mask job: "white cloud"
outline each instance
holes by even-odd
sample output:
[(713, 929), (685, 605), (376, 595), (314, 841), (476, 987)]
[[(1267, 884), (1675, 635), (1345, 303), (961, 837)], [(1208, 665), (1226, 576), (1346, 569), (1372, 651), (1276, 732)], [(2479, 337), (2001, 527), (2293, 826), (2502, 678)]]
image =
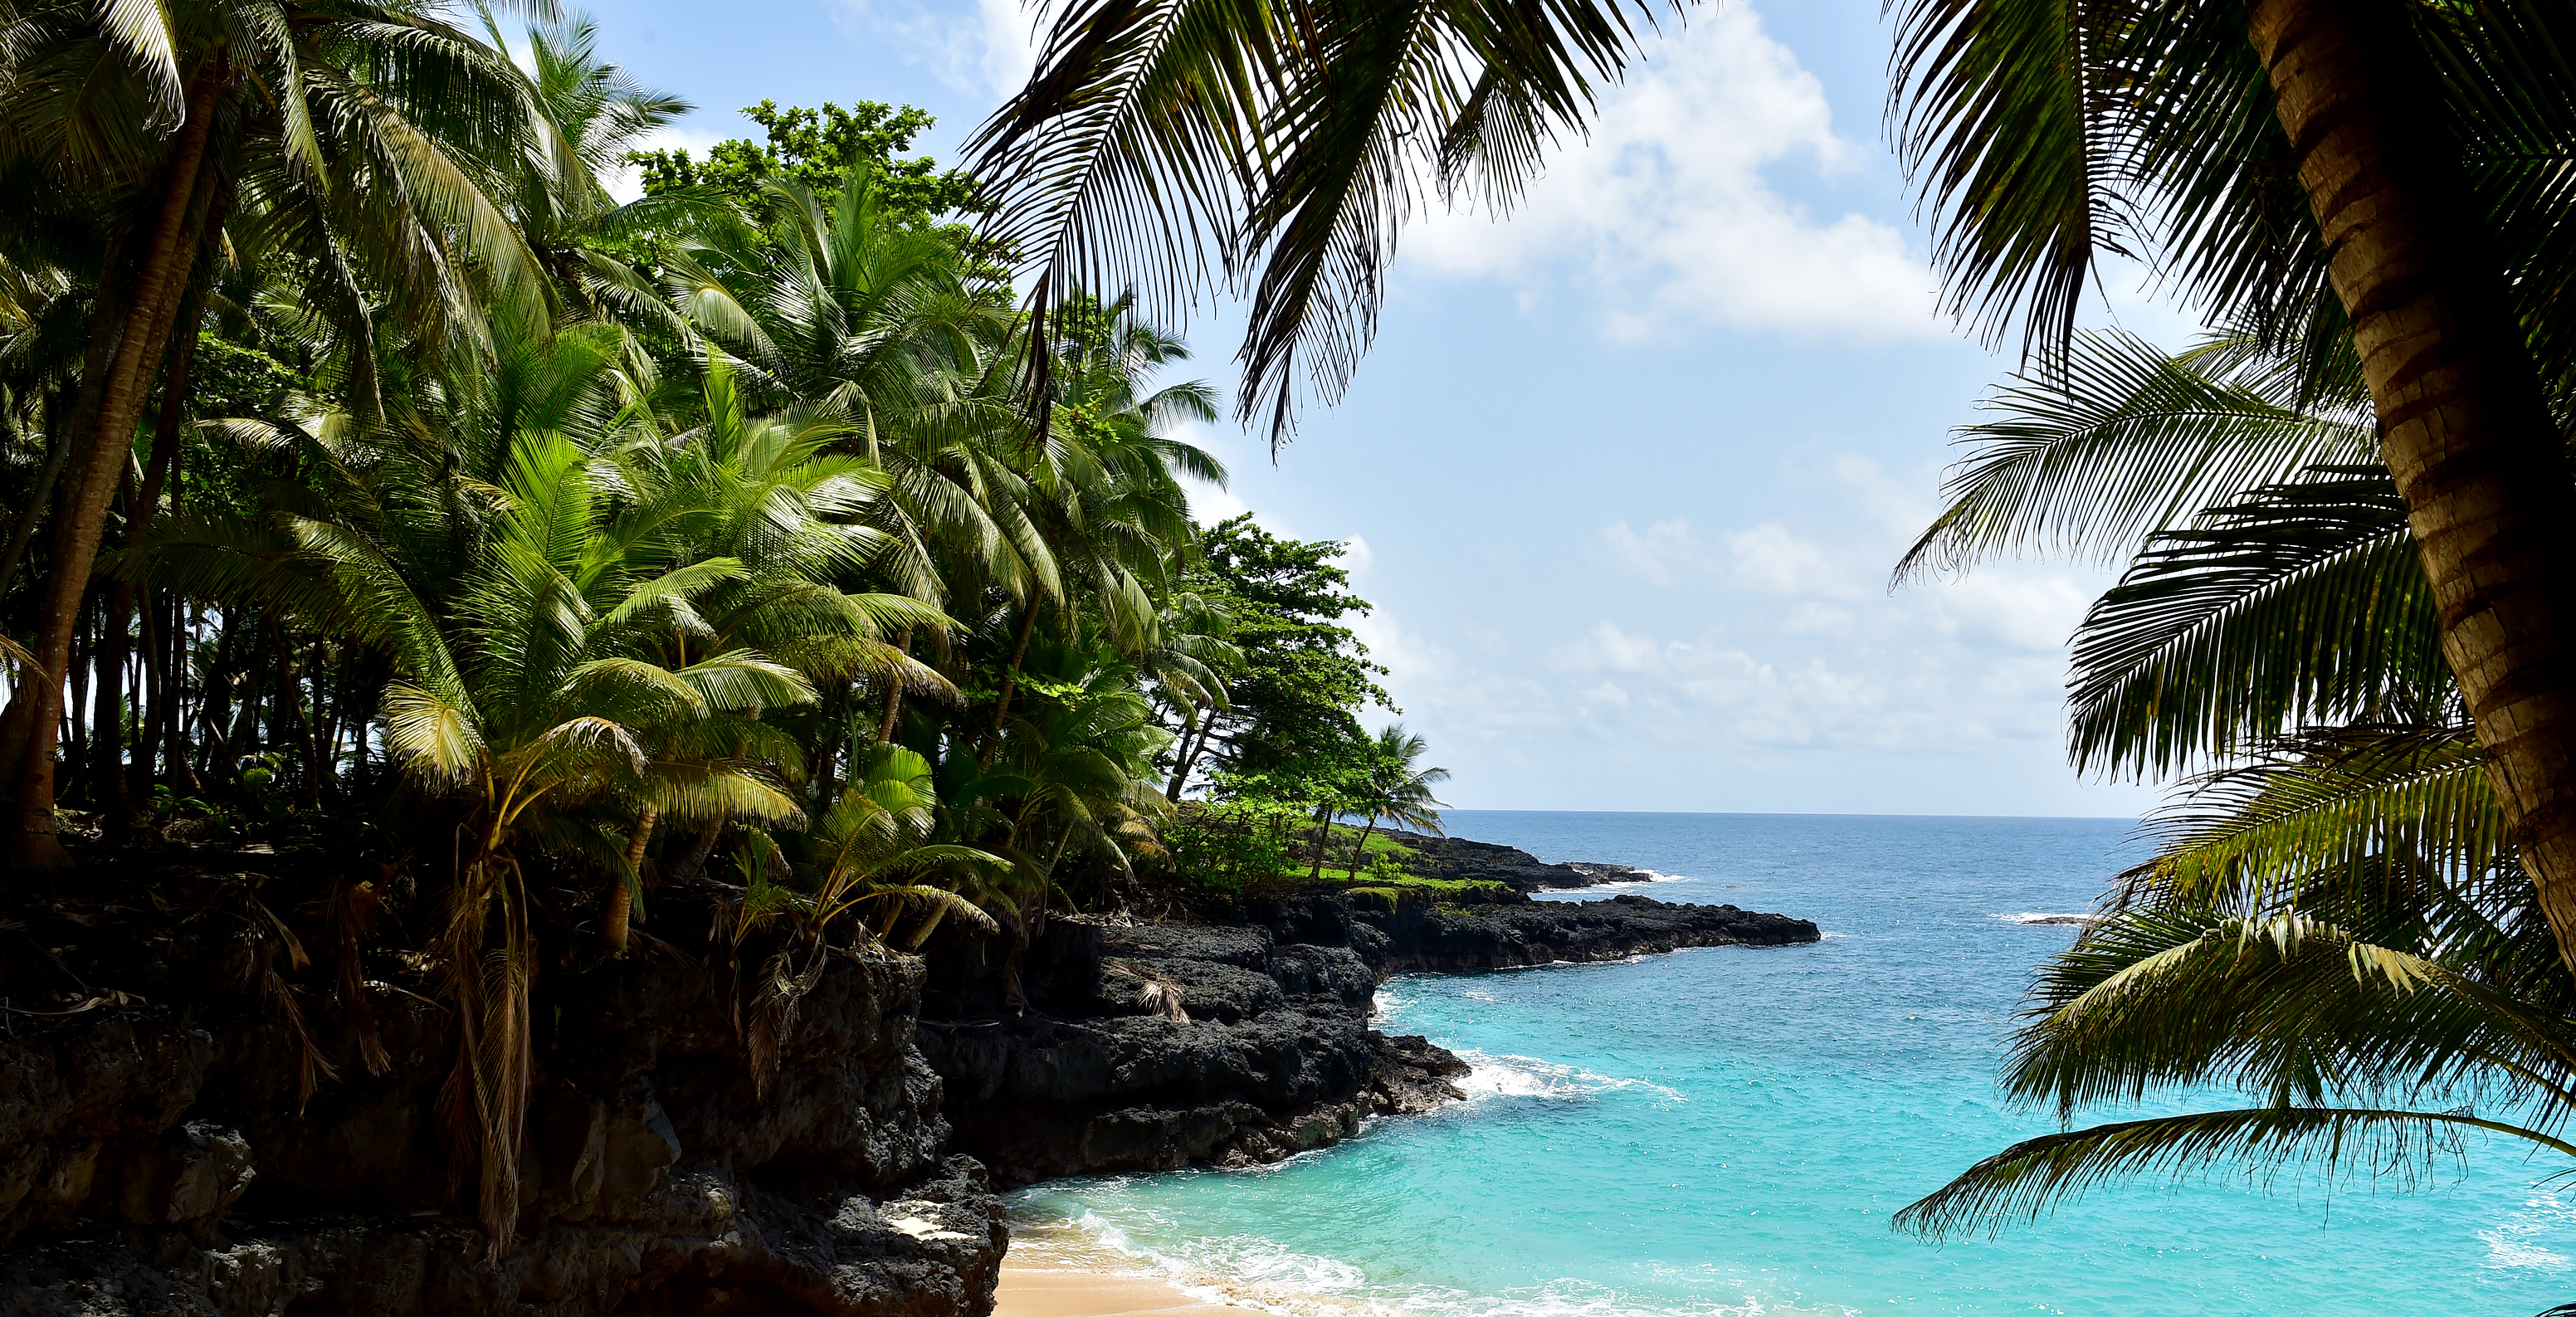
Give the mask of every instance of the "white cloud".
[(976, 96), (1003, 96), (1020, 89), (1034, 66), (1038, 49), (1034, 25), (1043, 11), (1038, 6), (1025, 9), (1015, 0), (975, 0), (973, 14), (935, 13), (920, 0), (843, 0), (848, 19), (868, 32), (897, 38), (908, 61), (925, 67), (954, 90)]
[(1525, 292), (1558, 279), (1582, 285), (1598, 303), (1602, 327), (1616, 337), (1642, 338), (1673, 324), (1712, 324), (1740, 329), (1883, 339), (1946, 336), (1949, 327), (1934, 314), (1934, 276), (1898, 226), (1855, 212), (1824, 220), (1775, 190), (1767, 171), (1794, 161), (1824, 176), (1849, 171), (1864, 149), (1835, 132), (1822, 86), (1785, 46), (1767, 36), (1753, 4), (1698, 11), (1688, 26), (1660, 41), (1626, 82), (1603, 95), (1590, 140), (1565, 142), (1520, 208), (1502, 220), (1467, 212), (1436, 212), (1406, 238), (1408, 256), (1435, 273), (1516, 280)]
[(1846, 597), (1853, 593), (1850, 567), (1835, 560), (1820, 543), (1797, 535), (1779, 521), (1767, 521), (1727, 536), (1733, 578), (1744, 587), (1775, 595)]
[(1624, 519), (1602, 530), (1600, 536), (1620, 565), (1630, 572), (1659, 586), (1671, 586), (1708, 568), (1708, 552), (1692, 530), (1686, 517), (1651, 524), (1643, 534), (1633, 530)]

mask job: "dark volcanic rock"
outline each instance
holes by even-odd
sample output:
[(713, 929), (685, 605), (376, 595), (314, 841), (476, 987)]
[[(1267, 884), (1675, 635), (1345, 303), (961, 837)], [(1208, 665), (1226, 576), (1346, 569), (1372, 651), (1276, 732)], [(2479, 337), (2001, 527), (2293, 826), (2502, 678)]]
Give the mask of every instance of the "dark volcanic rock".
[(520, 1235), (495, 1263), (481, 1230), (457, 1212), (434, 1114), (454, 1045), (439, 1009), (379, 982), (368, 994), (388, 1055), (381, 1075), (360, 1063), (352, 1024), (307, 1005), (322, 1056), (340, 1069), (305, 1097), (296, 1035), (226, 955), (235, 938), (167, 942), (167, 976), (131, 1000), (52, 1019), (18, 1014), (0, 1038), (0, 1317), (412, 1315), (794, 1313), (935, 1317), (988, 1313), (1007, 1232), (980, 1165), (948, 1155), (941, 1082), (913, 1045), (924, 972), (918, 959), (879, 951), (840, 952), (804, 1001), (774, 1084), (755, 1094), (722, 976), (668, 955), (556, 965), (539, 974), (537, 1074), (522, 1154)]
[(1543, 863), (1525, 851), (1504, 845), (1385, 829), (1378, 832), (1415, 852), (1405, 866), (1415, 876), (1448, 880), (1492, 881), (1506, 884), (1521, 892), (1573, 889), (1646, 879), (1645, 872), (1626, 865), (1587, 862)]
[(1722, 906), (1671, 905), (1631, 896), (1581, 903), (1526, 902), (1449, 910), (1410, 896), (1391, 904), (1335, 889), (1207, 903), (1194, 923), (1120, 925), (1058, 917), (1036, 936), (1017, 968), (1026, 1011), (1011, 1010), (1003, 965), (990, 944), (955, 938), (935, 956), (920, 1049), (944, 1079), (956, 1146), (983, 1160), (1005, 1186), (1069, 1174), (1268, 1162), (1349, 1136), (1367, 1115), (1417, 1112), (1461, 1095), (1450, 1083), (1466, 1066), (1420, 1037), (1387, 1037), (1367, 1027), (1375, 985), (1397, 972), (1489, 969), (1615, 958), (1693, 946), (1814, 942), (1813, 923)]
[(1347, 1138), (1367, 1115), (1417, 1112), (1461, 1095), (1447, 1080), (1466, 1071), (1463, 1063), (1420, 1038), (1387, 1038), (1366, 1025), (1377, 974), (1347, 945), (1280, 944), (1266, 926), (1181, 924), (1117, 925), (1057, 916), (1036, 939), (1022, 962), (1021, 987), (1034, 1010), (1017, 1014), (1005, 1008), (998, 967), (979, 956), (990, 944), (958, 942), (933, 961), (943, 969), (921, 1027), (921, 1050), (945, 1080), (956, 1145), (983, 1159), (1004, 1186), (1097, 1171), (1174, 1169), (1200, 1160), (1235, 1166), (1268, 1162)]
[(1452, 911), (1426, 905), (1406, 905), (1392, 911), (1359, 913), (1387, 935), (1388, 945), (1377, 955), (1381, 973), (1451, 972), (1616, 959), (1693, 947), (1734, 945), (1775, 946), (1816, 942), (1821, 935), (1812, 921), (1724, 906), (1672, 904), (1624, 893), (1601, 901), (1568, 902), (1556, 901)]

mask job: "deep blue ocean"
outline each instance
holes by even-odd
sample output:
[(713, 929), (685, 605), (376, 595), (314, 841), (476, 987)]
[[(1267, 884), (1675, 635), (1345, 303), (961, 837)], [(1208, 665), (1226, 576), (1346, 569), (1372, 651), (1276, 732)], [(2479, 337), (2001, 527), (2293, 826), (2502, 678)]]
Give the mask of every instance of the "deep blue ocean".
[(1437, 1317), (1831, 1313), (2164, 1315), (2531, 1314), (2576, 1298), (2576, 1187), (2538, 1183), (2559, 1168), (2499, 1139), (2411, 1194), (2359, 1181), (2260, 1188), (2232, 1171), (2180, 1187), (2144, 1182), (2107, 1189), (2002, 1236), (1934, 1246), (1889, 1230), (1889, 1214), (1987, 1153), (2054, 1126), (2050, 1114), (2008, 1108), (1993, 1085), (2005, 1034), (2032, 967), (2072, 938), (2072, 928), (2015, 922), (2035, 913), (2082, 912), (2136, 852), (2125, 820), (1451, 812), (1452, 834), (1521, 846), (1544, 859), (1628, 862), (1666, 878), (1640, 889), (1659, 899), (1732, 904), (1814, 918), (1826, 940), (1803, 948), (1706, 948), (1622, 963), (1393, 980), (1381, 992), (1382, 1029), (1427, 1035), (1475, 1063), (1470, 1101), (1424, 1117), (1379, 1120), (1350, 1142), (1254, 1172), (1199, 1171), (1048, 1183), (1015, 1198), (1019, 1248), (1168, 1273), (1202, 1292), (1285, 1312), (1378, 1311)]

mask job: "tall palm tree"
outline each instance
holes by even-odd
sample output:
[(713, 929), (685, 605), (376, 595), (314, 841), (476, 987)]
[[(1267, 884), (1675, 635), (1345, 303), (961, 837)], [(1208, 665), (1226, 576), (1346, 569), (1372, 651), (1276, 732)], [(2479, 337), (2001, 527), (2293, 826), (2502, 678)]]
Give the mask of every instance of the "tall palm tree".
[[(2218, 1159), (2401, 1171), (2471, 1128), (2506, 1133), (2563, 1154), (2576, 1040), (2563, 1027), (2575, 983), (2561, 965), (2440, 648), (2440, 621), (2396, 484), (2379, 464), (2333, 465), (2366, 455), (2365, 403), (2299, 396), (2297, 371), (2237, 337), (2170, 358), (2117, 336), (2076, 341), (2057, 369), (2007, 385), (1953, 477), (1953, 499), (1910, 560), (1967, 561), (1983, 551), (2038, 542), (2097, 552), (2135, 537), (2129, 570), (2087, 613), (2075, 636), (2069, 743), (2079, 765), (2121, 774), (2206, 770), (2156, 824), (2160, 853), (2116, 882), (2104, 917), (2044, 968), (2015, 1035), (2005, 1090), (2070, 1122), (2094, 1104), (2223, 1084), (2247, 1093), (2245, 1107), (2076, 1128), (2006, 1148), (1900, 1214), (1899, 1226), (1945, 1236), (2036, 1214), (2112, 1176), (2195, 1173)], [(2194, 516), (2172, 509), (2177, 487), (2210, 502)]]
[(93, 330), (66, 436), (74, 446), (53, 534), (34, 653), (56, 680), (22, 683), (0, 721), (0, 767), (12, 805), (6, 858), (19, 867), (54, 867), (67, 859), (52, 834), (54, 741), (74, 623), (139, 419), (205, 257), (229, 236), (246, 252), (289, 251), (313, 264), (316, 301), (333, 309), (360, 362), (347, 381), (363, 412), (374, 410), (373, 296), (425, 337), (472, 329), (488, 293), (529, 306), (542, 297), (532, 257), (489, 186), (526, 141), (532, 116), (524, 79), (504, 55), (419, 7), (200, 0), (154, 7), (47, 1), (14, 8), (0, 75), (0, 169), (11, 192), (78, 209), (105, 235), (95, 275)]
[(1912, 0), (1898, 8), (1898, 80), (1890, 115), (1932, 208), (1955, 307), (1997, 326), (2018, 315), (2043, 354), (2066, 343), (2084, 280), (2105, 250), (2157, 259), (2193, 298), (2325, 359), (2348, 343), (2441, 617), (2441, 638), (2561, 950), (2576, 966), (2576, 578), (2576, 497), (2548, 400), (2567, 386), (2576, 339), (2553, 309), (2576, 278), (2576, 246), (2564, 238), (2572, 190), (2564, 164), (2576, 148), (2576, 13), (2534, 0), (2447, 7), (2395, 0), (2129, 0), (2098, 5), (2034, 6), (1994, 0)]

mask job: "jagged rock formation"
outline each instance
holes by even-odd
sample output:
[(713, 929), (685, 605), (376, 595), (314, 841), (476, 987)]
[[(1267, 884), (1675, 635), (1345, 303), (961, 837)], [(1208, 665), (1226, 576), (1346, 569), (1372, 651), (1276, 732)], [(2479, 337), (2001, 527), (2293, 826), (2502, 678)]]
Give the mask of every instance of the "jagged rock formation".
[(1539, 891), (1577, 889), (1605, 884), (1637, 881), (1647, 877), (1645, 872), (1628, 865), (1588, 862), (1543, 863), (1526, 851), (1505, 845), (1380, 828), (1378, 833), (1405, 846), (1414, 853), (1404, 866), (1415, 876), (1437, 879), (1500, 882), (1524, 894)]
[[(1814, 925), (1780, 916), (1641, 900), (1436, 907), (1421, 895), (1321, 890), (1203, 903), (1188, 920), (1157, 925), (1055, 916), (1014, 956), (1007, 941), (945, 932), (927, 960), (878, 950), (838, 951), (802, 1005), (771, 1085), (754, 1087), (730, 970), (649, 938), (628, 958), (605, 960), (578, 938), (550, 940), (532, 1003), (537, 1071), (521, 1158), (518, 1239), (495, 1261), (452, 1180), (435, 1113), (455, 1047), (427, 962), (386, 947), (367, 951), (331, 913), (352, 895), (346, 876), (150, 868), (142, 859), (47, 899), (12, 891), (0, 928), (0, 1317), (630, 1315), (815, 1313), (891, 1317), (984, 1317), (1008, 1235), (992, 1187), (1099, 1170), (1264, 1163), (1348, 1137), (1371, 1115), (1418, 1112), (1454, 1098), (1463, 1063), (1420, 1038), (1388, 1037), (1368, 1027), (1374, 987), (1391, 974), (1613, 958), (1696, 945), (1813, 941)], [(709, 927), (709, 905), (666, 890), (654, 911), (660, 930)], [(341, 973), (370, 1019), (356, 1019), (326, 987)], [(381, 1041), (381, 1066), (366, 1065), (362, 1036)]]
[[(912, 1044), (924, 972), (918, 959), (875, 951), (843, 954), (804, 1001), (775, 1085), (757, 1095), (732, 1019), (731, 984), (675, 953), (551, 964), (538, 975), (538, 1075), (522, 1154), (520, 1238), (494, 1264), (481, 1230), (457, 1211), (434, 1114), (455, 1044), (438, 1008), (394, 983), (366, 985), (387, 1058), (382, 1075), (360, 1063), (354, 1022), (310, 1012), (319, 1058), (339, 1064), (336, 1079), (311, 1072), (294, 1027), (262, 984), (266, 961), (219, 918), (175, 935), (120, 927), (113, 901), (52, 903), (61, 925), (11, 928), (5, 990), (15, 1007), (0, 1035), (0, 1317), (190, 1314), (400, 1317), (517, 1312), (551, 1317), (782, 1312), (933, 1317), (987, 1313), (1007, 1232), (980, 1165), (946, 1153), (941, 1084)], [(112, 978), (130, 996), (69, 1015), (27, 1014), (45, 959), (80, 965), (80, 943), (105, 944), (113, 931), (148, 949), (150, 963), (119, 965)], [(255, 892), (261, 877), (207, 875)]]
[(1448, 1081), (1467, 1071), (1458, 1058), (1418, 1037), (1388, 1037), (1367, 1027), (1375, 985), (1396, 972), (1498, 968), (1606, 959), (1691, 946), (1814, 942), (1813, 923), (1725, 907), (1675, 906), (1626, 895), (1605, 902), (1443, 909), (1410, 894), (1389, 904), (1364, 893), (1319, 890), (1205, 905), (1199, 923), (1127, 924), (1056, 917), (1034, 939), (1015, 967), (996, 945), (955, 940), (939, 955), (921, 1029), (923, 1053), (947, 1082), (947, 1109), (960, 1148), (983, 1160), (1006, 1186), (1069, 1174), (1268, 1162), (1349, 1137), (1367, 1115), (1414, 1113), (1461, 1095)]

